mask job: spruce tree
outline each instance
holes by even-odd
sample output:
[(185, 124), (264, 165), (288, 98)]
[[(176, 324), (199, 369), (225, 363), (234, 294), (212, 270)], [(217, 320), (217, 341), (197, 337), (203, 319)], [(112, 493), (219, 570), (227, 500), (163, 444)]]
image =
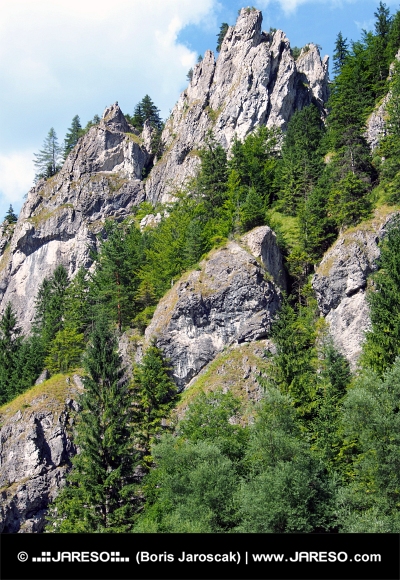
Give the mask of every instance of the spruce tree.
[(341, 70), (349, 54), (349, 51), (347, 41), (347, 37), (345, 40), (342, 34), (343, 33), (339, 32), (335, 44), (335, 49), (333, 55), (333, 71), (336, 76)]
[(9, 208), (6, 214), (4, 219), (9, 223), (7, 224), (12, 224), (17, 222), (17, 216), (14, 212), (12, 205), (10, 204)]
[(75, 115), (72, 120), (71, 127), (69, 128), (64, 140), (64, 160), (75, 146), (80, 138), (84, 133), (81, 125), (79, 116)]
[(134, 370), (133, 388), (135, 404), (135, 423), (137, 427), (143, 454), (149, 455), (152, 444), (156, 436), (163, 430), (162, 425), (162, 420), (168, 417), (170, 411), (174, 405), (177, 391), (175, 385), (169, 375), (171, 369), (163, 358), (162, 353), (155, 345), (151, 345), (147, 350), (142, 361)]
[(147, 120), (153, 128), (159, 131), (162, 129), (162, 121), (160, 116), (160, 112), (152, 100), (149, 95), (145, 95), (141, 101), (136, 105), (133, 116), (130, 119), (133, 126), (139, 130), (142, 130), (145, 122)]
[(210, 212), (214, 212), (216, 207), (221, 206), (226, 198), (227, 182), (228, 173), (227, 172), (227, 157), (226, 152), (222, 146), (218, 143), (212, 133), (209, 133), (206, 138), (206, 146), (200, 152), (200, 156), (202, 163), (200, 172), (197, 179), (197, 186), (199, 194), (203, 198), (207, 208)]
[(43, 343), (46, 350), (50, 343), (58, 332), (63, 329), (64, 321), (65, 295), (68, 285), (68, 275), (63, 265), (58, 265), (50, 279), (45, 278), (40, 287), (35, 302), (35, 313), (34, 330), (40, 337)]
[(18, 325), (17, 317), (10, 303), (8, 303), (0, 320), (0, 405), (13, 398), (18, 392), (18, 386), (14, 382), (15, 377), (13, 376), (22, 342), (21, 329)]
[(295, 113), (288, 124), (287, 132), (282, 147), (282, 161), (277, 173), (281, 185), (279, 195), (281, 207), (286, 214), (295, 215), (305, 204), (323, 169), (323, 162), (320, 147), (324, 131), (323, 124), (318, 110), (315, 105), (311, 105)]
[(371, 330), (366, 333), (366, 339), (363, 349), (362, 359), (365, 366), (370, 368), (380, 375), (391, 365), (400, 354), (400, 295), (399, 291), (400, 283), (400, 221), (397, 217), (390, 226), (386, 237), (380, 245), (381, 253), (378, 262), (379, 271), (373, 276), (373, 284), (368, 294), (368, 300), (370, 307)]
[(216, 52), (220, 52), (222, 44), (223, 41), (230, 26), (226, 23), (222, 23), (218, 34), (217, 37), (217, 41)]
[(118, 343), (104, 316), (98, 316), (84, 361), (84, 365), (87, 375), (84, 379), (85, 390), (81, 400), (82, 409), (77, 426), (76, 442), (81, 452), (73, 459), (73, 467), (68, 477), (67, 484), (56, 500), (52, 508), (49, 520), (48, 531), (65, 532), (130, 532), (138, 507), (134, 471), (139, 455), (135, 447), (135, 436), (132, 415), (131, 394), (123, 377), (124, 373), (118, 353)]

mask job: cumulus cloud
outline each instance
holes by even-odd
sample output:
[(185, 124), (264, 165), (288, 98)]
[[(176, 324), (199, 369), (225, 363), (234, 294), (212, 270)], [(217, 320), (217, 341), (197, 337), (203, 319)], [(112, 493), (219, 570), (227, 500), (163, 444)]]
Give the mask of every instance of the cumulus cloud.
[[(95, 114), (102, 114), (105, 107), (117, 100), (125, 112), (132, 113), (135, 104), (147, 93), (153, 98), (164, 117), (175, 102), (185, 82), (187, 70), (195, 63), (197, 54), (178, 41), (178, 35), (188, 25), (209, 26), (216, 23), (214, 10), (218, 5), (217, 0), (203, 0), (196, 2), (185, 0), (68, 0), (17, 0), (9, 2), (1, 2), (0, 37), (0, 76), (3, 82), (0, 97), (0, 156), (3, 180), (0, 184), (0, 192), (12, 201), (19, 190), (22, 197), (31, 179), (31, 166), (32, 152), (39, 150), (49, 127), (54, 126), (61, 140), (74, 114), (79, 114), (84, 124)], [(28, 159), (25, 153), (9, 154), (9, 150), (24, 149), (29, 145), (31, 152)], [(14, 168), (21, 178), (13, 177)]]
[(18, 100), (22, 99), (22, 84), (26, 87), (26, 96), (47, 99), (51, 96), (62, 100), (67, 96), (73, 98), (78, 86), (81, 96), (89, 95), (96, 91), (96, 82), (103, 87), (108, 77), (110, 83), (121, 82), (123, 92), (127, 78), (132, 86), (145, 80), (149, 86), (163, 87), (164, 92), (176, 91), (177, 76), (183, 73), (182, 68), (194, 63), (196, 55), (177, 41), (178, 34), (187, 24), (198, 24), (212, 16), (215, 0), (203, 0), (199, 2), (179, 0), (94, 0), (15, 0), (3, 4), (0, 25), (0, 71), (3, 81), (18, 93)]
[(18, 210), (21, 203), (21, 198), (24, 193), (27, 193), (32, 186), (35, 172), (32, 160), (32, 152), (28, 151), (20, 151), (7, 154), (0, 154), (0, 222), (3, 218), (5, 213), (11, 203)]

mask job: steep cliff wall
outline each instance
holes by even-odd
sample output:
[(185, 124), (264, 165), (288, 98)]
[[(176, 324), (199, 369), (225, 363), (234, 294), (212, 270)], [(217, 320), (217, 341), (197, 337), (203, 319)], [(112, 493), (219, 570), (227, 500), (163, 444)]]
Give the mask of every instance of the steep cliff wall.
[(20, 214), (11, 239), (8, 231), (4, 231), (0, 241), (0, 312), (4, 310), (7, 303), (11, 301), (24, 331), (29, 331), (34, 312), (34, 299), (44, 277), (50, 276), (58, 264), (64, 264), (71, 277), (81, 265), (87, 268), (91, 265), (90, 250), (96, 247), (96, 235), (101, 229), (106, 218), (121, 220), (129, 214), (132, 206), (144, 200), (144, 192), (141, 180), (143, 168), (149, 160), (150, 156), (135, 131), (126, 121), (117, 103), (116, 104), (106, 109), (99, 125), (92, 128), (78, 143), (67, 159), (59, 173), (46, 181), (42, 180), (31, 189)]
[(365, 332), (369, 327), (369, 311), (366, 299), (367, 280), (369, 275), (377, 269), (376, 263), (380, 253), (378, 244), (385, 234), (388, 225), (396, 212), (389, 208), (378, 209), (374, 218), (355, 227), (350, 229), (340, 236), (331, 248), (327, 251), (317, 269), (312, 284), (317, 296), (319, 310), (328, 322), (332, 336), (336, 345), (349, 361), (354, 370), (361, 351)]
[(70, 464), (70, 458), (77, 452), (71, 438), (75, 413), (79, 409), (76, 399), (83, 387), (78, 376), (70, 377), (63, 376), (53, 378), (39, 385), (7, 405), (0, 408), (0, 533), (31, 532), (42, 532), (45, 521), (45, 515), (48, 504), (57, 494), (65, 479), (66, 472)]
[(200, 265), (199, 269), (183, 276), (160, 302), (145, 335), (148, 344), (154, 338), (172, 365), (174, 379), (181, 391), (199, 371), (227, 346), (237, 343), (251, 342), (268, 336), (272, 320), (280, 306), (282, 297), (279, 284), (285, 288), (285, 277), (282, 260), (273, 232), (265, 225), (249, 233), (238, 242), (230, 242), (224, 247), (213, 251)]
[(212, 130), (217, 140), (228, 150), (235, 134), (241, 140), (260, 125), (285, 128), (287, 122), (295, 111), (314, 101), (322, 108), (328, 96), (328, 56), (321, 60), (317, 46), (309, 43), (302, 51), (296, 62), (291, 53), (289, 40), (280, 29), (273, 34), (263, 32), (261, 28), (262, 14), (257, 10), (242, 9), (235, 26), (228, 29), (217, 60), (211, 51), (206, 51), (203, 61), (195, 66), (192, 79), (187, 89), (182, 93), (167, 122), (162, 137), (167, 150), (156, 164), (146, 182), (146, 197), (152, 201), (168, 201), (174, 189), (182, 186), (186, 178), (193, 176), (199, 164), (199, 158), (196, 151), (203, 146), (208, 131)]

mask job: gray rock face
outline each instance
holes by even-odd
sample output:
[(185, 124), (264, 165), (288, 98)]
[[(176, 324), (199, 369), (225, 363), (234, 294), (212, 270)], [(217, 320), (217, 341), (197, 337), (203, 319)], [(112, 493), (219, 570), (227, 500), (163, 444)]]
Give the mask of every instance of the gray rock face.
[(43, 530), (47, 505), (57, 494), (65, 479), (66, 472), (70, 464), (70, 459), (76, 452), (71, 436), (73, 417), (79, 407), (74, 399), (80, 390), (78, 387), (65, 384), (63, 402), (53, 395), (50, 388), (48, 392), (28, 394), (24, 396), (24, 401), (16, 409), (16, 403), (11, 403), (1, 414), (2, 427), (0, 431), (0, 533), (33, 532), (39, 533)]
[(25, 332), (29, 330), (34, 314), (34, 298), (44, 277), (50, 276), (58, 264), (64, 264), (71, 278), (82, 265), (87, 268), (91, 265), (90, 250), (96, 247), (96, 234), (102, 229), (105, 218), (122, 219), (128, 215), (132, 206), (141, 202), (145, 198), (141, 181), (142, 171), (150, 156), (134, 129), (128, 125), (119, 107), (116, 103), (106, 109), (99, 125), (92, 128), (78, 143), (67, 159), (61, 171), (51, 179), (40, 181), (30, 192), (21, 212), (12, 238), (0, 264), (0, 312), (4, 310), (7, 302), (11, 301)]
[[(200, 269), (185, 275), (160, 302), (145, 335), (147, 343), (154, 337), (173, 367), (173, 377), (179, 389), (183, 389), (191, 379), (227, 345), (254, 341), (268, 336), (272, 320), (281, 303), (281, 291), (273, 280), (274, 272), (278, 278), (283, 279), (282, 260), (275, 242), (275, 236), (266, 225), (255, 230), (243, 238), (240, 243), (230, 242), (223, 248), (215, 250), (200, 265)], [(272, 272), (268, 271), (268, 263), (263, 263), (263, 255), (259, 248), (264, 248), (264, 255), (277, 255), (277, 264), (273, 265)], [(257, 249), (256, 254), (258, 261), (248, 248), (253, 244)], [(270, 253), (265, 249), (266, 243), (272, 248)]]
[(317, 46), (310, 43), (302, 52), (297, 61), (292, 57), (289, 41), (280, 29), (272, 35), (261, 31), (262, 16), (261, 11), (242, 9), (235, 26), (228, 29), (217, 60), (211, 51), (206, 52), (203, 61), (194, 67), (192, 79), (187, 89), (182, 93), (167, 122), (162, 137), (166, 150), (163, 156), (153, 168), (146, 182), (146, 196), (151, 201), (169, 201), (174, 189), (182, 187), (186, 179), (194, 175), (199, 164), (198, 149), (204, 146), (204, 140), (208, 131), (212, 130), (216, 139), (228, 150), (235, 134), (241, 141), (260, 125), (284, 128), (293, 113), (314, 101), (322, 109), (328, 95), (328, 56), (321, 60)]
[(374, 219), (344, 233), (326, 253), (318, 267), (312, 282), (317, 297), (319, 310), (325, 317), (329, 325), (331, 334), (337, 347), (347, 358), (354, 370), (361, 351), (365, 332), (370, 327), (369, 313), (365, 292), (367, 285), (367, 277), (377, 269), (376, 262), (380, 253), (378, 245), (381, 238), (385, 235), (387, 226), (395, 213), (384, 216), (377, 215)]
[[(372, 150), (377, 148), (381, 139), (386, 135), (386, 124), (388, 116), (387, 111), (387, 106), (391, 97), (391, 91), (389, 91), (377, 108), (372, 113), (368, 119), (365, 136)], [(394, 71), (394, 62), (390, 67), (389, 78), (391, 77)], [(400, 61), (400, 49), (395, 56), (397, 61)]]

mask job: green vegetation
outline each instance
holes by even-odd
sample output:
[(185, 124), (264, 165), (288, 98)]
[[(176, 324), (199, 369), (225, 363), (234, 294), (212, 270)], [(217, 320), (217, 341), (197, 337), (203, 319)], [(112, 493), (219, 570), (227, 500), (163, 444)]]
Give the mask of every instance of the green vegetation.
[[(79, 271), (71, 281), (61, 265), (42, 283), (37, 298), (33, 336), (23, 337), (11, 305), (6, 307), (0, 321), (0, 403), (7, 403), (31, 386), (44, 365), (54, 375), (51, 380), (84, 364), (86, 375), (76, 439), (81, 451), (74, 460), (67, 484), (52, 508), (48, 531), (73, 532), (102, 531), (163, 532), (398, 532), (400, 528), (399, 504), (400, 286), (400, 222), (394, 219), (382, 243), (378, 270), (371, 278), (367, 289), (372, 329), (367, 333), (359, 370), (351, 375), (348, 363), (329, 339), (326, 323), (320, 318), (310, 281), (314, 266), (341, 232), (347, 245), (356, 227), (374, 230), (373, 210), (382, 219), (400, 202), (400, 65), (389, 68), (400, 45), (400, 11), (393, 16), (381, 1), (375, 13), (375, 29), (350, 44), (339, 32), (333, 57), (335, 75), (325, 121), (315, 102), (294, 113), (284, 133), (261, 126), (242, 141), (235, 137), (229, 155), (210, 131), (201, 149), (195, 152), (202, 162), (198, 173), (170, 203), (155, 209), (147, 201), (125, 222), (107, 222), (101, 237), (94, 272)], [(258, 362), (260, 403), (248, 402), (240, 391), (240, 350), (228, 350), (210, 364), (192, 389), (177, 397), (169, 363), (153, 343), (148, 347), (129, 381), (124, 376), (117, 350), (117, 336), (127, 330), (141, 337), (159, 301), (182, 275), (225, 241), (266, 223), (276, 231), (290, 278), (289, 292), (271, 331), (277, 353)], [(386, 133), (373, 157), (365, 139), (365, 121), (389, 91)], [(153, 101), (146, 94), (128, 121), (140, 132), (148, 120), (155, 136), (153, 155), (159, 155), (162, 122)], [(47, 178), (58, 169), (50, 157), (51, 137), (37, 157), (37, 166)], [(65, 140), (65, 151), (72, 149), (83, 130), (76, 115)], [(156, 211), (163, 216), (158, 226), (140, 231), (138, 224), (145, 215)], [(224, 22), (218, 36), (218, 51), (229, 27)], [(229, 365), (223, 383), (215, 370)], [(211, 121), (220, 113), (207, 108)], [(332, 264), (325, 262), (323, 272), (328, 273)], [(15, 222), (11, 208), (6, 221)], [(109, 186), (115, 190), (122, 185), (117, 181)], [(19, 403), (30, 404), (23, 396)]]
[(229, 28), (229, 24), (225, 23), (221, 23), (220, 30), (217, 36), (217, 44), (216, 51), (220, 53), (222, 43), (224, 39)]

